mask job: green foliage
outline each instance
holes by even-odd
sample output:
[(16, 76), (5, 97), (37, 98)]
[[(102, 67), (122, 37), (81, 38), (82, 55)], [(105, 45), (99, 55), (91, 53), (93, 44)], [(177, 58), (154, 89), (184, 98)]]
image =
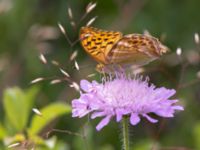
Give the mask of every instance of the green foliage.
[(31, 120), (31, 125), (29, 129), (29, 134), (32, 135), (36, 135), (44, 128), (46, 124), (50, 123), (50, 122), (58, 117), (58, 116), (72, 112), (71, 111), (71, 110), (70, 106), (60, 103), (53, 103), (55, 104), (51, 104), (47, 106), (42, 109), (41, 110), (42, 116), (34, 115), (32, 121)]
[[(38, 116), (38, 114), (34, 114), (34, 116), (30, 119), (31, 111), (34, 105), (34, 102), (38, 93), (39, 89), (37, 87), (33, 87), (27, 90), (23, 90), (17, 87), (13, 87), (15, 88), (10, 88), (5, 90), (4, 92), (3, 101), (5, 113), (5, 127), (1, 122), (0, 125), (0, 139), (5, 141), (5, 144), (8, 145), (15, 142), (20, 142), (27, 141), (32, 142), (36, 145), (40, 145), (46, 149), (52, 149), (55, 147), (59, 147), (59, 145), (64, 145), (65, 149), (66, 147), (65, 143), (59, 142), (61, 144), (57, 144), (57, 140), (56, 137), (45, 140), (41, 137), (39, 136), (39, 132), (46, 126), (55, 119), (62, 115), (67, 114), (71, 112), (71, 110), (70, 106), (62, 103), (54, 103), (50, 104), (42, 109), (41, 110), (42, 116)], [(7, 141), (7, 137), (12, 137), (12, 140)], [(30, 127), (28, 127), (28, 123), (31, 119), (30, 123)], [(29, 133), (27, 138), (25, 133)]]
[(0, 122), (0, 140), (2, 140), (6, 135), (6, 130), (2, 125)]
[(193, 127), (194, 141), (196, 149), (200, 149), (200, 122), (197, 122), (194, 128)]
[(5, 90), (3, 99), (6, 116), (6, 117), (15, 130), (19, 132), (24, 130), (23, 129), (26, 127), (31, 108), (36, 95), (38, 90), (37, 88), (32, 88), (26, 91), (22, 91), (20, 88), (14, 87), (16, 88), (10, 88), (6, 90)]

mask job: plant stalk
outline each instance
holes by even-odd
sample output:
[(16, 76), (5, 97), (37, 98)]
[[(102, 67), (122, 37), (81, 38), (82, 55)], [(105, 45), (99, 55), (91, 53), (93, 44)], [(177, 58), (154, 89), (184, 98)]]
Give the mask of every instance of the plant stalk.
[(129, 143), (129, 117), (128, 116), (124, 116), (122, 122), (122, 126), (123, 140), (123, 150), (130, 150)]

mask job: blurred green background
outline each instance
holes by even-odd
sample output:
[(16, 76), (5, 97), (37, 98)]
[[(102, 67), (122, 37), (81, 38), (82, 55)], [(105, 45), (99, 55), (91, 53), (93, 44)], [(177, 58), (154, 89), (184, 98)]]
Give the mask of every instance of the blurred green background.
[[(158, 38), (170, 48), (170, 52), (158, 60), (151, 63), (143, 68), (142, 74), (150, 76), (150, 81), (158, 86), (165, 86), (169, 88), (175, 88), (177, 91), (177, 97), (185, 108), (184, 112), (177, 113), (175, 118), (171, 119), (160, 119), (158, 124), (151, 124), (144, 120), (138, 125), (131, 128), (131, 141), (133, 150), (196, 150), (200, 149), (200, 89), (199, 81), (200, 75), (200, 46), (198, 39), (194, 40), (194, 34), (200, 33), (200, 14), (199, 12), (200, 0), (109, 0), (105, 1), (101, 0), (93, 1), (93, 3), (97, 2), (96, 8), (86, 15), (83, 20), (79, 19), (86, 14), (85, 13), (89, 0), (36, 0), (32, 1), (26, 0), (0, 0), (0, 149), (7, 149), (8, 145), (13, 144), (19, 145), (15, 149), (22, 149), (31, 148), (49, 150), (116, 150), (121, 149), (121, 144), (120, 125), (113, 121), (100, 132), (95, 131), (95, 126), (99, 120), (93, 120), (88, 122), (87, 117), (80, 119), (72, 118), (70, 106), (72, 98), (79, 98), (79, 93), (69, 86), (74, 82), (79, 83), (80, 79), (96, 80), (100, 81), (100, 77), (95, 70), (95, 62), (84, 52), (79, 43), (72, 47), (70, 46), (65, 37), (59, 29), (58, 22), (65, 28), (68, 37), (73, 41), (78, 40), (79, 29), (94, 17), (98, 16), (92, 26), (108, 30), (114, 30), (123, 32), (124, 34), (148, 32)], [(69, 73), (71, 77), (69, 82), (64, 81), (58, 84), (50, 84), (52, 80), (59, 79), (63, 79), (64, 75), (60, 72), (59, 68), (63, 69)], [(81, 70), (77, 70), (74, 64), (74, 60), (70, 60), (71, 55), (76, 51), (78, 52), (76, 59)], [(43, 64), (39, 58), (39, 54), (43, 54), (47, 60), (48, 64)], [(29, 83), (36, 78), (42, 78), (45, 80), (34, 84)], [(38, 108), (42, 113), (42, 117), (32, 111), (32, 108)], [(182, 48), (182, 53), (179, 57), (175, 52), (178, 47)], [(61, 129), (50, 133), (47, 138), (47, 134), (52, 128)], [(69, 7), (71, 9), (73, 16), (72, 20), (68, 14)], [(59, 66), (55, 66), (55, 61), (59, 62)], [(95, 76), (89, 76), (95, 72)], [(75, 26), (70, 25), (75, 22)], [(54, 65), (50, 62), (54, 60)]]

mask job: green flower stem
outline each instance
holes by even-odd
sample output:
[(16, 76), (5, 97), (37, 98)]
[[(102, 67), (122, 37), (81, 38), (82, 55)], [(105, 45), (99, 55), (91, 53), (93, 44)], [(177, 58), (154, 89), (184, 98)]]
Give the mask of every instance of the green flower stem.
[(129, 145), (129, 126), (128, 128), (129, 124), (129, 117), (128, 116), (124, 116), (122, 121), (122, 125), (123, 139), (123, 150), (130, 150)]

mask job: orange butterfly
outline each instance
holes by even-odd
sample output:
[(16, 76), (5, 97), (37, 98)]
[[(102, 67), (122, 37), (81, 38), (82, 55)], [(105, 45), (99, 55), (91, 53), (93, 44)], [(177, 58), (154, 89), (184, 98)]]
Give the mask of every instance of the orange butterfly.
[(149, 35), (135, 34), (122, 35), (122, 32), (107, 31), (99, 29), (92, 27), (82, 27), (80, 31), (80, 35), (81, 43), (86, 52), (100, 64), (98, 65), (97, 66), (97, 70), (101, 72), (108, 70), (106, 71), (112, 70), (113, 67), (118, 66), (125, 68), (132, 65), (138, 66), (142, 66), (160, 57), (162, 54), (167, 52), (168, 48), (161, 43), (158, 39), (153, 37)]

